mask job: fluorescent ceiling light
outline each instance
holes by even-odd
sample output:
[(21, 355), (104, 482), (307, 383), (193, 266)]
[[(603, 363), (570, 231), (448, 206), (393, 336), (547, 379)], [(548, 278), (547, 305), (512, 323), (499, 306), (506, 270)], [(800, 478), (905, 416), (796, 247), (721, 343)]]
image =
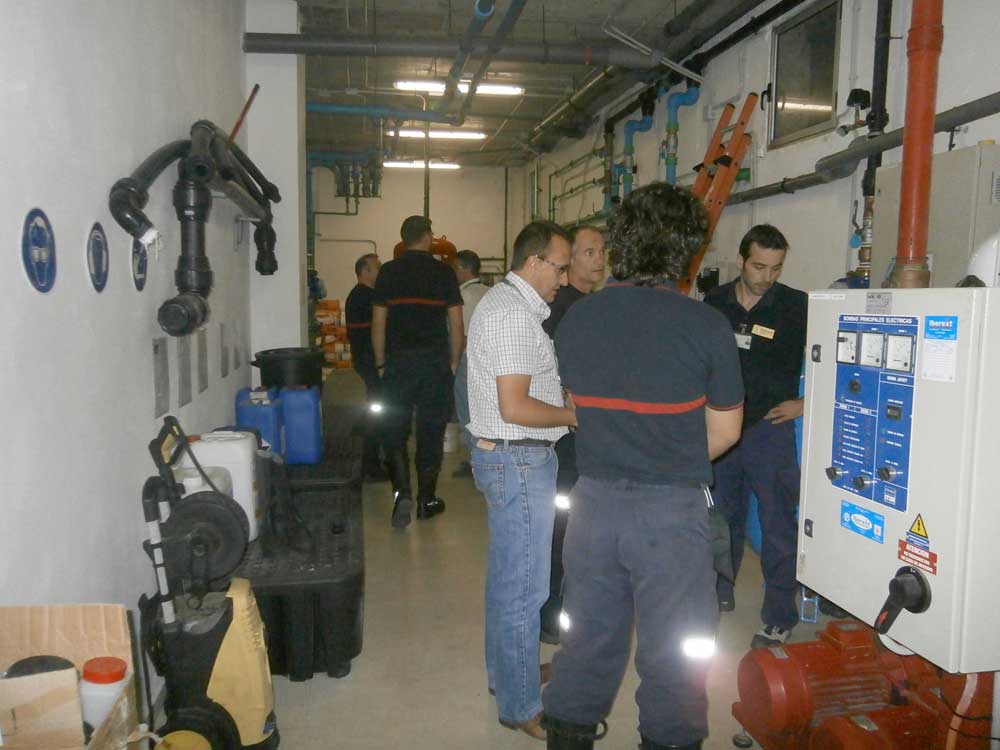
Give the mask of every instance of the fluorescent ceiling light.
[[(445, 91), (445, 83), (431, 80), (399, 80), (394, 82), (394, 88), (400, 90), (421, 92), (433, 95), (443, 95)], [(524, 88), (520, 86), (490, 83), (480, 83), (477, 87), (477, 94), (500, 96), (521, 96), (524, 92)], [(457, 87), (460, 92), (464, 94), (468, 93), (471, 81), (460, 81)]]
[(798, 102), (784, 101), (786, 102), (779, 102), (778, 107), (779, 110), (794, 111), (831, 112), (833, 109), (831, 105), (815, 104)]
[[(387, 168), (418, 169), (424, 169), (424, 161), (384, 161), (382, 167)], [(429, 162), (429, 169), (450, 170), (457, 170), (461, 168), (459, 164), (444, 162)]]
[[(487, 137), (485, 133), (478, 131), (448, 130), (432, 130), (428, 131), (430, 139), (480, 140), (484, 140)], [(400, 129), (399, 136), (405, 138), (425, 138), (425, 131), (417, 129)], [(390, 130), (386, 134), (391, 137), (396, 135), (396, 131)]]

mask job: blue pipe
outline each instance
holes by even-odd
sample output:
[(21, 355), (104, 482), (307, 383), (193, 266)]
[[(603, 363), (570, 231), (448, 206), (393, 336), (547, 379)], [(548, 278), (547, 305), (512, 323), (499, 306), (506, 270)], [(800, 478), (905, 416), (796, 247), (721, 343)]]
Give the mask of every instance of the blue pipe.
[(442, 112), (402, 109), (389, 107), (356, 105), (347, 105), (313, 102), (307, 102), (305, 108), (307, 113), (352, 116), (364, 116), (379, 119), (423, 121), (446, 124), (456, 124), (456, 116)]
[(624, 191), (624, 196), (628, 196), (632, 190), (633, 176), (635, 168), (634, 157), (634, 134), (650, 131), (653, 124), (653, 117), (651, 113), (635, 120), (630, 120), (625, 123), (625, 141), (624, 150), (625, 158), (623, 179)]
[(607, 212), (611, 210), (614, 205), (620, 202), (620, 190), (621, 180), (626, 171), (625, 163), (612, 164), (611, 173), (612, 179), (610, 192), (605, 194), (604, 201), (604, 211)]
[(677, 163), (679, 122), (678, 117), (678, 111), (680, 107), (694, 105), (698, 101), (701, 89), (697, 86), (689, 86), (685, 92), (678, 92), (670, 95), (667, 99), (666, 148), (666, 181), (670, 184), (676, 184), (676, 167)]

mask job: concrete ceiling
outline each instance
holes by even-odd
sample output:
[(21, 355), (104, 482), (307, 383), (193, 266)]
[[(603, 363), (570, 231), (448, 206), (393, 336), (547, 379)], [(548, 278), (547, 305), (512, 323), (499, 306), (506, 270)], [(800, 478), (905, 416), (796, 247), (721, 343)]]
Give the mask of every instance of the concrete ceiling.
[[(528, 2), (506, 42), (510, 44), (590, 44), (630, 50), (603, 31), (608, 22), (648, 47), (668, 52), (708, 32), (707, 25), (737, 14), (758, 3), (745, 0), (547, 0)], [(462, 129), (485, 131), (489, 138), (480, 142), (430, 141), (430, 156), (465, 163), (491, 166), (523, 164), (540, 148), (537, 140), (528, 146), (531, 130), (551, 111), (602, 69), (596, 66), (496, 61), (491, 64), (484, 82), (512, 83), (525, 87), (524, 97), (476, 96)], [(344, 39), (459, 40), (472, 17), (474, 0), (299, 0), (302, 33), (311, 37)], [(454, 59), (450, 57), (355, 57), (306, 55), (306, 100), (310, 102), (416, 109), (437, 109), (438, 97), (422, 98), (391, 89), (397, 79), (445, 79)], [(390, 143), (379, 137), (395, 123), (362, 117), (309, 114), (305, 125), (308, 150), (356, 153)], [(393, 145), (399, 158), (422, 157), (424, 140), (398, 139)], [(480, 35), (487, 40), (495, 34), (510, 4), (510, 0), (497, 0), (495, 13)], [(619, 91), (634, 82), (622, 68), (604, 84), (603, 94)], [(464, 77), (470, 78), (481, 62), (474, 55), (464, 67)], [(588, 120), (577, 111), (575, 124), (578, 130)], [(459, 93), (448, 111), (457, 111), (463, 98)], [(549, 147), (562, 131), (546, 132)], [(675, 28), (666, 36), (663, 26), (673, 20)], [(423, 127), (422, 123), (412, 122), (407, 127)]]

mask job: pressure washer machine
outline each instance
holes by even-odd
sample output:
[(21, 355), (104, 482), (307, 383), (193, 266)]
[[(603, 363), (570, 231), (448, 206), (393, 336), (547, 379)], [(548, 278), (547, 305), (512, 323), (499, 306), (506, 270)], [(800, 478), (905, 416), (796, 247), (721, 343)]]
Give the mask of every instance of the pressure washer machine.
[[(155, 733), (161, 738), (156, 750), (275, 750), (279, 743), (263, 624), (248, 580), (228, 577), (239, 565), (246, 551), (249, 525), (244, 510), (235, 500), (219, 492), (188, 447), (188, 441), (176, 418), (167, 416), (159, 434), (148, 447), (159, 474), (146, 480), (141, 498), (150, 539), (143, 545), (155, 568), (158, 592), (151, 597), (143, 596), (139, 602), (143, 647), (158, 674), (164, 677), (166, 723)], [(183, 486), (174, 481), (173, 466), (185, 450), (212, 490), (183, 496)]]

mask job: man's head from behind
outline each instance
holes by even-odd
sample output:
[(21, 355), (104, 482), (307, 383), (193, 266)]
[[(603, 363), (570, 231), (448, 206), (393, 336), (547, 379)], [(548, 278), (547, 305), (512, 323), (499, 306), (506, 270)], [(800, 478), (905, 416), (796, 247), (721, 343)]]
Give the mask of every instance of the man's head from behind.
[(569, 275), (569, 282), (583, 291), (590, 291), (604, 280), (606, 269), (606, 254), (604, 237), (601, 231), (594, 227), (582, 226), (577, 228), (571, 233), (572, 253)]
[(429, 250), (432, 239), (431, 220), (423, 216), (414, 215), (407, 218), (403, 221), (400, 230), (400, 234), (402, 242), (408, 249)]
[(786, 238), (777, 228), (768, 224), (761, 224), (751, 228), (741, 240), (739, 251), (740, 276), (741, 282), (748, 291), (755, 296), (763, 296), (777, 281), (781, 274), (788, 245)]
[(662, 278), (679, 280), (687, 277), (691, 260), (705, 242), (708, 226), (708, 218), (704, 206), (689, 190), (664, 183), (653, 183), (631, 192), (609, 219), (611, 271), (616, 279), (647, 282)]
[(454, 267), (458, 281), (461, 284), (479, 277), (481, 264), (479, 256), (473, 250), (465, 249), (458, 252), (455, 257)]
[(539, 220), (527, 224), (515, 238), (511, 263), (511, 271), (515, 272), (531, 285), (546, 302), (552, 302), (559, 288), (567, 283), (567, 275), (571, 254), (571, 246), (567, 232), (552, 222)]
[(359, 284), (373, 288), (381, 265), (377, 255), (373, 253), (362, 255), (355, 263), (355, 271)]

